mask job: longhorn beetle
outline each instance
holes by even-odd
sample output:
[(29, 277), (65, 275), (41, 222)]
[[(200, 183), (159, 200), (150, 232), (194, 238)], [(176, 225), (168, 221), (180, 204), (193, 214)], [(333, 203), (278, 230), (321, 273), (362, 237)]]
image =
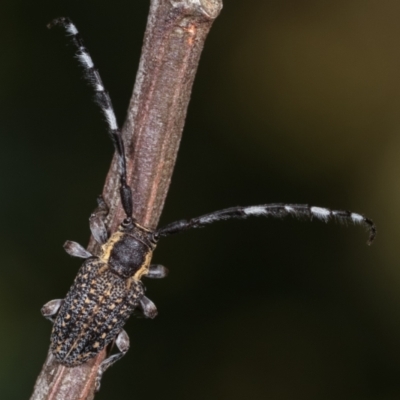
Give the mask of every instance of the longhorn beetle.
[(245, 207), (232, 207), (191, 219), (177, 221), (154, 231), (148, 229), (137, 223), (133, 215), (131, 190), (127, 183), (127, 175), (124, 145), (109, 96), (75, 25), (67, 18), (59, 18), (51, 22), (48, 27), (59, 25), (65, 29), (77, 49), (77, 57), (83, 67), (86, 77), (95, 90), (95, 97), (104, 115), (108, 125), (108, 131), (118, 156), (121, 201), (126, 216), (115, 233), (108, 234), (104, 221), (108, 207), (102, 198), (98, 198), (98, 207), (89, 219), (91, 232), (95, 240), (102, 246), (98, 255), (93, 255), (76, 242), (68, 241), (64, 244), (64, 248), (69, 255), (85, 259), (65, 299), (52, 300), (42, 307), (42, 314), (54, 323), (51, 338), (51, 350), (57, 361), (67, 367), (78, 366), (96, 355), (105, 347), (115, 341), (119, 352), (106, 358), (100, 366), (96, 382), (98, 390), (103, 372), (123, 356), (129, 348), (129, 338), (123, 327), (128, 318), (135, 310), (139, 310), (146, 318), (154, 318), (157, 314), (157, 310), (153, 302), (144, 295), (144, 287), (141, 281), (141, 277), (156, 278), (166, 277), (168, 270), (163, 266), (150, 264), (152, 254), (160, 238), (195, 228), (199, 228), (218, 221), (234, 218), (242, 219), (252, 216), (282, 217), (287, 216), (315, 218), (325, 221), (336, 219), (342, 222), (360, 223), (369, 229), (368, 245), (372, 243), (376, 234), (375, 224), (363, 215), (347, 211), (336, 211), (320, 207), (295, 204), (268, 204)]

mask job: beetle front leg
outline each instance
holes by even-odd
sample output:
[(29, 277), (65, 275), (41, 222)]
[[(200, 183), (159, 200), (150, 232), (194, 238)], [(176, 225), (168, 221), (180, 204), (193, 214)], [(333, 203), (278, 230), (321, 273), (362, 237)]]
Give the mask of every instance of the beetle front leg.
[(103, 244), (107, 242), (108, 238), (108, 233), (104, 221), (108, 214), (108, 208), (102, 196), (99, 196), (97, 200), (98, 206), (94, 212), (91, 215), (89, 219), (90, 227), (91, 232), (97, 243)]
[(148, 271), (146, 274), (142, 275), (147, 278), (158, 279), (159, 279), (163, 278), (167, 276), (169, 272), (167, 268), (161, 265), (157, 264), (151, 264)]
[(56, 300), (52, 300), (47, 303), (41, 308), (41, 312), (44, 317), (54, 323), (57, 314), (64, 300), (62, 299), (54, 299)]
[(115, 343), (117, 347), (120, 352), (109, 357), (102, 362), (99, 368), (98, 373), (96, 379), (96, 391), (99, 391), (102, 377), (105, 371), (116, 362), (124, 356), (129, 349), (130, 343), (129, 337), (125, 330), (121, 330), (116, 339)]

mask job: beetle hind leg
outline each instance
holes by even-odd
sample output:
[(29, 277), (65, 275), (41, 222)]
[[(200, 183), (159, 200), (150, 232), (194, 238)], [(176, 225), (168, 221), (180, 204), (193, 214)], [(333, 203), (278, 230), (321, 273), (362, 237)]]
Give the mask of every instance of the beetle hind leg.
[(112, 355), (104, 360), (100, 365), (97, 375), (96, 380), (96, 392), (99, 391), (102, 377), (105, 371), (111, 366), (125, 355), (129, 349), (130, 343), (129, 337), (125, 330), (122, 329), (115, 340), (115, 344), (120, 352), (116, 354)]

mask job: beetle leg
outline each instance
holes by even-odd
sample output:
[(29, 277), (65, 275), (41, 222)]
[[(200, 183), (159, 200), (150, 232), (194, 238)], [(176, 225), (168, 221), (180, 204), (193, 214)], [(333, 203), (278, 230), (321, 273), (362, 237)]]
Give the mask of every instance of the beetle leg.
[(142, 276), (149, 278), (158, 279), (159, 279), (163, 278), (167, 276), (169, 272), (167, 268), (161, 265), (155, 264), (151, 265), (150, 266), (148, 272)]
[(54, 322), (57, 314), (64, 300), (62, 299), (54, 299), (56, 300), (52, 300), (47, 303), (41, 308), (41, 312), (44, 317), (52, 322)]
[(100, 366), (98, 372), (96, 379), (96, 391), (100, 390), (100, 385), (102, 376), (107, 369), (117, 361), (124, 356), (129, 349), (130, 343), (129, 336), (123, 328), (116, 338), (115, 343), (117, 347), (120, 352), (116, 354), (112, 355), (103, 361)]
[(65, 250), (68, 254), (72, 256), (86, 259), (93, 256), (93, 255), (79, 244), (75, 242), (71, 241), (66, 241), (63, 246)]
[(138, 318), (148, 318), (152, 319), (156, 317), (158, 313), (157, 309), (154, 303), (149, 299), (145, 296), (143, 296), (140, 301), (138, 307), (133, 311), (131, 315), (133, 315)]
[(108, 239), (108, 235), (106, 227), (104, 221), (108, 213), (108, 208), (102, 196), (99, 196), (97, 200), (98, 206), (94, 212), (91, 215), (89, 219), (90, 227), (91, 232), (97, 243), (103, 244), (106, 243)]
[(155, 305), (150, 299), (145, 296), (142, 296), (140, 300), (140, 307), (143, 314), (146, 318), (150, 318), (152, 319), (156, 317), (158, 313)]

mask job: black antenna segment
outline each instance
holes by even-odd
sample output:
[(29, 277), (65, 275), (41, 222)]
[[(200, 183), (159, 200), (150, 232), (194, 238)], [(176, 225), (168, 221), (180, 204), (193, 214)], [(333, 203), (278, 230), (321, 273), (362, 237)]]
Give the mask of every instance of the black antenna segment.
[(95, 99), (104, 115), (108, 126), (108, 132), (118, 155), (118, 161), (120, 180), (120, 190), (121, 200), (127, 219), (131, 219), (133, 211), (132, 198), (132, 193), (130, 188), (127, 183), (127, 173), (125, 152), (124, 145), (121, 134), (112, 105), (111, 99), (103, 84), (100, 74), (96, 68), (88, 51), (84, 45), (81, 37), (76, 27), (69, 18), (62, 17), (53, 20), (48, 26), (49, 29), (57, 25), (62, 26), (66, 31), (72, 42), (75, 46), (77, 50), (77, 57), (85, 72), (85, 77), (95, 91)]

